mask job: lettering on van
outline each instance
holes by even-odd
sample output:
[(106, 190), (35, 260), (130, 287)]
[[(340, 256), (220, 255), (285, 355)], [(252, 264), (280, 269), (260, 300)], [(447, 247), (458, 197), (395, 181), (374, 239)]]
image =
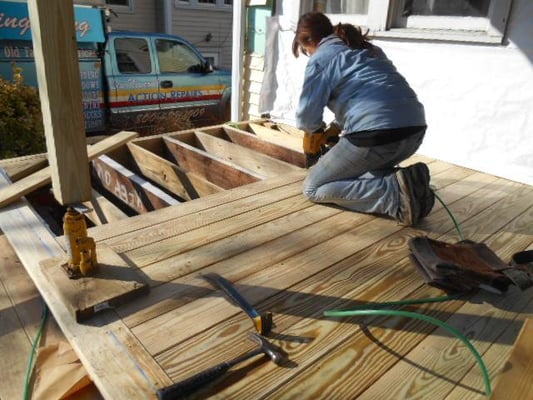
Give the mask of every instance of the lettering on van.
[[(0, 13), (0, 28), (7, 29), (17, 32), (16, 35), (23, 37), (29, 30), (31, 28), (30, 19), (26, 17), (19, 18), (15, 16), (9, 16), (4, 13)], [(91, 26), (90, 21), (84, 20), (82, 21), (75, 21), (75, 30), (82, 38), (91, 30)]]

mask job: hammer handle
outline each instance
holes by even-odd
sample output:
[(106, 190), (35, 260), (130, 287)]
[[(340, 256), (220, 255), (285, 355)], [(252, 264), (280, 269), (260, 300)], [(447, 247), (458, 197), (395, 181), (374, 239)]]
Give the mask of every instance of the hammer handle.
[(164, 388), (157, 391), (158, 400), (174, 400), (193, 393), (201, 387), (211, 382), (225, 374), (232, 367), (250, 358), (263, 353), (263, 348), (261, 347), (225, 362), (221, 363), (199, 373), (187, 379)]
[(203, 386), (224, 375), (231, 366), (229, 363), (225, 362), (210, 368), (195, 375), (187, 379), (157, 391), (157, 396), (159, 400), (174, 400), (191, 394)]

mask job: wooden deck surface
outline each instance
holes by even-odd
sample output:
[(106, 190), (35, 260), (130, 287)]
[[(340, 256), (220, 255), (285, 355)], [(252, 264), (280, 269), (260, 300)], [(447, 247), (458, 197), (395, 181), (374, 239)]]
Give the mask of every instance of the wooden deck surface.
[[(482, 374), (471, 353), (463, 343), (444, 330), (423, 321), (394, 317), (325, 318), (324, 310), (345, 309), (367, 303), (440, 296), (444, 293), (423, 283), (408, 259), (407, 241), (418, 234), (452, 242), (459, 240), (451, 218), (438, 202), (429, 217), (415, 228), (400, 227), (395, 221), (311, 203), (300, 194), (305, 169), (290, 172), (191, 201), (89, 229), (89, 235), (116, 251), (130, 266), (137, 267), (150, 286), (150, 293), (115, 309), (105, 311), (82, 324), (76, 323), (55, 289), (48, 285), (39, 263), (64, 252), (63, 242), (47, 232), (22, 201), (2, 211), (0, 219), (4, 232), (19, 232), (9, 240), (13, 247), (25, 250), (18, 255), (104, 398), (109, 399), (155, 398), (156, 390), (251, 350), (255, 345), (245, 338), (254, 329), (249, 318), (200, 277), (201, 273), (216, 272), (229, 279), (258, 310), (273, 312), (275, 326), (269, 339), (287, 352), (291, 362), (281, 367), (260, 356), (238, 366), (191, 398), (244, 399), (485, 399)], [(408, 162), (427, 161), (436, 190), (460, 222), (465, 238), (484, 242), (507, 262), (514, 252), (533, 247), (533, 187), (527, 186), (417, 155)], [(484, 359), (495, 386), (525, 319), (533, 316), (533, 288), (522, 292), (513, 286), (505, 296), (480, 292), (464, 299), (407, 308), (447, 322), (467, 336)], [(10, 378), (5, 356), (0, 381)], [(3, 283), (12, 278), (2, 274)], [(10, 354), (3, 343), (2, 353)]]

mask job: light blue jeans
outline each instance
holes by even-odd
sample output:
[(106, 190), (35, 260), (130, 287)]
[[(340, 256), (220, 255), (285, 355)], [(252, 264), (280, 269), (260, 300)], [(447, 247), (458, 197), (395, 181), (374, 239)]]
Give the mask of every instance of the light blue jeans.
[(365, 147), (354, 146), (346, 137), (340, 137), (339, 142), (323, 156), (319, 160), (311, 169), (304, 183), (303, 193), (306, 198), (317, 203), (332, 203), (353, 211), (386, 215), (396, 219), (399, 208), (399, 186), (395, 174), (396, 170), (395, 166), (415, 153), (422, 143), (425, 132), (421, 132), (399, 141), (379, 146)]

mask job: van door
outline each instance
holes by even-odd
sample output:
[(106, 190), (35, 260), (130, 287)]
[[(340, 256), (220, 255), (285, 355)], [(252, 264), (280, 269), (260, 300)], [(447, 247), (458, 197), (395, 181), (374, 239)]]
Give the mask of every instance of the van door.
[(107, 44), (106, 61), (106, 72), (109, 89), (108, 103), (111, 111), (110, 116), (112, 126), (123, 128), (133, 128), (142, 123), (143, 114), (148, 114), (159, 109), (159, 86), (154, 64), (153, 51), (150, 51), (150, 40), (145, 36), (133, 34), (111, 34)]
[(161, 105), (162, 110), (175, 110), (179, 112), (181, 117), (185, 117), (189, 120), (211, 120), (216, 121), (219, 117), (221, 102), (224, 91), (228, 88), (227, 79), (223, 80), (218, 72), (214, 71), (197, 50), (184, 40), (171, 36), (154, 37), (154, 47), (156, 51), (156, 66), (158, 70), (158, 81)]

